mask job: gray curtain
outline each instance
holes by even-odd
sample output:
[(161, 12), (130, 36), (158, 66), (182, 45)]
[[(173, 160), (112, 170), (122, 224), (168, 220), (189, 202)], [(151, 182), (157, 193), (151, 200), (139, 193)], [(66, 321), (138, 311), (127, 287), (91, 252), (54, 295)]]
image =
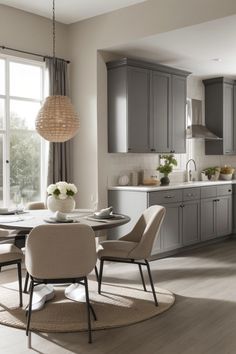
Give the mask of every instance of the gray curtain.
[[(62, 143), (50, 143), (49, 148), (48, 171), (48, 185), (60, 181), (67, 181), (68, 183), (72, 182), (72, 144), (70, 139), (69, 141)], [(67, 63), (63, 60), (55, 58), (55, 62), (53, 58), (46, 58), (46, 67), (48, 71), (49, 79), (49, 95), (68, 95), (68, 84)]]

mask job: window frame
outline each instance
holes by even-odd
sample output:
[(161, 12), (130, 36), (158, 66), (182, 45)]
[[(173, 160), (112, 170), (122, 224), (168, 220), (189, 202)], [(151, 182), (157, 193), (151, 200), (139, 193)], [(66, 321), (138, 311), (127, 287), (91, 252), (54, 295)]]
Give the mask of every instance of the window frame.
[[(44, 61), (39, 61), (25, 58), (21, 57), (13, 56), (0, 53), (0, 59), (3, 59), (5, 62), (5, 95), (0, 94), (0, 100), (2, 97), (5, 101), (5, 109), (3, 123), (3, 129), (0, 128), (0, 134), (3, 138), (3, 183), (3, 205), (9, 208), (10, 202), (10, 163), (6, 163), (10, 160), (10, 101), (15, 99), (16, 100), (26, 102), (35, 102), (41, 105), (46, 97), (45, 78), (45, 74), (46, 70)], [(41, 68), (40, 93), (40, 99), (26, 98), (28, 97), (10, 96), (10, 63), (17, 63), (25, 65), (36, 66)], [(43, 201), (45, 198), (45, 193), (47, 185), (47, 181), (46, 174), (47, 176), (48, 148), (48, 142), (41, 137), (41, 143), (40, 174), (40, 196)]]

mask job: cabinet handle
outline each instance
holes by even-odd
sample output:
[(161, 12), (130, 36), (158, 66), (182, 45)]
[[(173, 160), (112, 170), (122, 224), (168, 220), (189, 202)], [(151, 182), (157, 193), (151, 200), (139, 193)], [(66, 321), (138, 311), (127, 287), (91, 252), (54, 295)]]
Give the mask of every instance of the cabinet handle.
[(181, 203), (180, 208), (184, 208), (184, 206), (186, 205), (182, 204)]
[(152, 152), (155, 152), (157, 150), (153, 148), (149, 150)]
[(128, 150), (129, 151), (133, 150), (129, 147)]
[(163, 197), (167, 199), (174, 198), (174, 196), (166, 195), (168, 196)]
[(232, 192), (231, 188), (230, 190), (229, 188), (228, 192)]
[(221, 201), (219, 200), (221, 199), (215, 199), (212, 201), (217, 202)]

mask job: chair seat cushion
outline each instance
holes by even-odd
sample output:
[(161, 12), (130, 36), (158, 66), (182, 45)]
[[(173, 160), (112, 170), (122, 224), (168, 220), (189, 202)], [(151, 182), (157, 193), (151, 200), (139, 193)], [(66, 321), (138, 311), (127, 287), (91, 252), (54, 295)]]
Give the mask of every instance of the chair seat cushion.
[(127, 241), (111, 240), (107, 240), (109, 241), (105, 241), (101, 242), (97, 250), (97, 254), (99, 258), (104, 257), (124, 258), (129, 258), (129, 253), (137, 246), (136, 242)]
[(23, 258), (23, 254), (21, 250), (14, 245), (12, 244), (1, 244), (0, 247), (0, 264), (6, 262), (14, 261), (15, 260), (21, 259)]

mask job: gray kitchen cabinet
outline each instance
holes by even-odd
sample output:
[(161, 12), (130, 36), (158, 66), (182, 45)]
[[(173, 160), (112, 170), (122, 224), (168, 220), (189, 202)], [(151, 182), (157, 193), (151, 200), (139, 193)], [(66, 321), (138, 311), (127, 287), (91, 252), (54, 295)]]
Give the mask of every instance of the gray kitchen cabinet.
[(122, 66), (109, 71), (108, 78), (108, 133), (108, 152), (149, 152), (149, 71), (141, 68), (126, 66)]
[(193, 200), (191, 201), (183, 202), (182, 211), (182, 243), (184, 246), (196, 243), (200, 241), (200, 200)]
[(108, 202), (110, 206), (113, 206), (113, 210), (117, 213), (128, 215), (131, 219), (130, 222), (122, 226), (115, 228), (108, 232), (109, 239), (117, 239), (122, 236), (123, 236), (132, 230), (133, 226), (135, 225), (143, 211), (148, 207), (148, 194), (142, 192), (130, 191), (118, 190), (120, 191), (112, 190), (108, 190)]
[(215, 200), (217, 199), (212, 198), (208, 198), (210, 199), (205, 199), (201, 200), (201, 240), (207, 240), (213, 238), (215, 238), (217, 234), (216, 231), (216, 219)]
[(216, 185), (218, 184), (204, 187), (192, 187), (180, 189), (167, 189), (154, 191), (128, 190), (112, 189), (108, 191), (108, 197), (109, 205), (113, 206), (115, 212), (126, 214), (131, 217), (131, 222), (109, 232), (109, 239), (116, 239), (130, 231), (144, 210), (151, 205), (163, 205), (166, 209), (166, 215), (159, 234), (155, 241), (152, 253), (153, 256), (167, 252), (168, 253), (181, 248), (222, 236), (230, 235), (232, 231), (232, 185), (228, 184)]
[(163, 72), (153, 71), (151, 77), (151, 85), (152, 89), (151, 102), (150, 136), (150, 146), (152, 151), (163, 152), (170, 152), (171, 148), (171, 132), (170, 128), (171, 124), (170, 120), (171, 118), (170, 114), (171, 96), (171, 75)]
[[(168, 190), (149, 193), (149, 205), (160, 204), (166, 207), (166, 216), (161, 229), (161, 251), (169, 251), (180, 247), (199, 242), (200, 238), (200, 188), (187, 188), (189, 189)], [(153, 251), (159, 251), (157, 249)]]
[(186, 112), (185, 113), (186, 105), (186, 78), (181, 76), (173, 75), (156, 71), (152, 71), (151, 78), (151, 106), (150, 129), (150, 145), (152, 151), (163, 152), (183, 153), (186, 152), (185, 136), (186, 126), (185, 120)]
[(220, 77), (211, 79), (203, 80), (205, 87), (205, 123), (208, 129), (217, 135), (222, 140), (210, 140), (205, 142), (205, 153), (208, 155), (230, 155), (236, 153), (235, 139), (236, 127), (235, 120), (236, 116), (235, 103), (235, 81), (227, 78)]
[(182, 243), (182, 190), (166, 190), (164, 191), (152, 192), (148, 193), (148, 206), (155, 205), (163, 205), (166, 209), (166, 213), (164, 221), (161, 227), (160, 234), (160, 243), (157, 248), (154, 244), (153, 250), (153, 254), (165, 251), (169, 251), (181, 247)]
[(108, 73), (108, 152), (112, 153), (117, 152), (144, 153), (149, 152), (172, 152), (181, 153), (185, 152), (185, 120), (186, 98), (186, 79), (188, 72), (156, 64), (125, 58), (120, 60), (107, 63)]
[[(201, 206), (201, 239), (206, 240), (211, 239), (217, 237), (228, 235), (232, 233), (232, 186), (226, 185), (221, 186), (203, 187), (201, 195), (202, 195)], [(213, 197), (209, 198), (210, 194)]]
[(232, 233), (232, 197), (230, 196), (226, 196), (218, 198), (217, 202), (216, 215), (216, 224), (217, 236), (223, 236), (228, 235)]
[(186, 153), (186, 118), (185, 120), (186, 114), (186, 78), (182, 77), (183, 76), (172, 75), (172, 102), (171, 111), (172, 115), (171, 120), (171, 124), (170, 126), (172, 130), (171, 133), (171, 150), (176, 153)]
[(232, 216), (232, 223), (233, 229), (232, 231), (235, 235), (236, 231), (236, 185), (231, 186), (234, 188), (232, 188), (233, 190), (233, 197), (232, 195), (233, 201), (233, 205), (232, 209), (233, 207)]
[[(182, 208), (180, 203), (168, 203), (170, 204), (163, 205), (166, 209), (166, 215), (160, 232), (161, 246), (161, 250), (164, 251), (169, 251), (175, 249), (180, 248), (182, 244), (182, 239), (181, 235), (182, 229)], [(154, 249), (152, 253), (157, 253), (158, 249)]]

